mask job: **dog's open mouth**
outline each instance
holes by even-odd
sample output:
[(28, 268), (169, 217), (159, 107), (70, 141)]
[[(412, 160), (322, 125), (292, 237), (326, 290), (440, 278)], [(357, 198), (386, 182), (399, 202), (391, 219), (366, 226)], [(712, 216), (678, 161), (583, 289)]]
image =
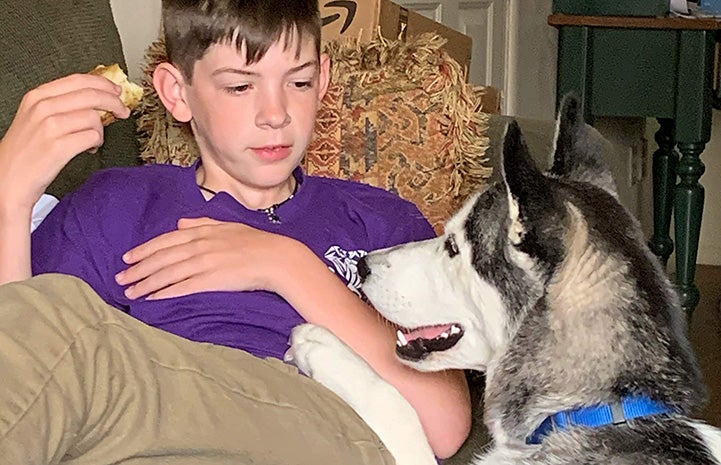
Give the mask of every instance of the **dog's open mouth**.
[(450, 349), (460, 340), (464, 332), (462, 327), (457, 324), (447, 324), (441, 325), (428, 326), (412, 329), (401, 329), (397, 330), (397, 343), (396, 352), (399, 357), (411, 361), (418, 361), (422, 360), (432, 352), (443, 351)]

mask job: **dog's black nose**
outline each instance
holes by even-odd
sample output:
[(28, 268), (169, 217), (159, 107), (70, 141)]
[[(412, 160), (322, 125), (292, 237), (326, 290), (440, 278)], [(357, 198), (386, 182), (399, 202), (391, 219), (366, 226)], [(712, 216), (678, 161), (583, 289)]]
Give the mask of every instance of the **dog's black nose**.
[(361, 284), (364, 280), (365, 282), (366, 277), (371, 274), (371, 271), (366, 261), (365, 257), (363, 257), (358, 261), (357, 266), (358, 273), (361, 281)]

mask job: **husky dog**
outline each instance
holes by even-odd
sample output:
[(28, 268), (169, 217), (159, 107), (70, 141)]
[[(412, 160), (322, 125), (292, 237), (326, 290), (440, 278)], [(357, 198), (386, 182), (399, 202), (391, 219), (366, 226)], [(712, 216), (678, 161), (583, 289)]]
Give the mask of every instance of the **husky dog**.
[[(370, 253), (358, 266), (364, 281), (362, 289), (380, 313), (399, 327), (396, 354), (408, 365), (424, 372), (455, 368), (479, 370), (486, 373), (485, 422), (493, 438), (491, 449), (475, 464), (721, 465), (721, 431), (687, 416), (706, 401), (700, 372), (686, 335), (686, 324), (679, 300), (656, 257), (646, 247), (639, 224), (618, 202), (612, 177), (602, 160), (601, 136), (582, 121), (578, 100), (566, 97), (559, 117), (553, 167), (545, 174), (536, 168), (515, 122), (508, 127), (504, 143), (502, 179), (471, 199), (449, 222), (442, 237)], [(299, 367), (342, 396), (378, 434), (400, 465), (435, 464), (414, 411), (393, 388), (379, 380), (374, 371), (327, 330), (305, 324), (294, 331), (290, 353)]]

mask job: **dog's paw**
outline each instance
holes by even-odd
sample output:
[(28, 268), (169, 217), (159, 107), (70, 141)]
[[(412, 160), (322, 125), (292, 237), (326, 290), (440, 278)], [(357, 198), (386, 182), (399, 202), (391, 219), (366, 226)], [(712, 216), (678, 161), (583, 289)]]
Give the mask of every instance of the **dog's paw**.
[(372, 368), (357, 354), (330, 331), (323, 327), (310, 324), (304, 324), (296, 327), (292, 330), (290, 341), (291, 346), (286, 353), (284, 359), (295, 365), (304, 373), (335, 392), (355, 408), (354, 399), (357, 395), (359, 386), (358, 382), (364, 380), (370, 383), (374, 382), (378, 376)]
[(435, 460), (415, 411), (396, 389), (381, 378), (370, 365), (331, 332), (323, 327), (308, 324), (304, 324), (293, 329), (290, 340), (291, 346), (285, 354), (285, 360), (294, 364), (303, 372), (334, 392), (356, 411), (363, 420), (373, 429), (396, 459), (398, 465), (435, 465)]

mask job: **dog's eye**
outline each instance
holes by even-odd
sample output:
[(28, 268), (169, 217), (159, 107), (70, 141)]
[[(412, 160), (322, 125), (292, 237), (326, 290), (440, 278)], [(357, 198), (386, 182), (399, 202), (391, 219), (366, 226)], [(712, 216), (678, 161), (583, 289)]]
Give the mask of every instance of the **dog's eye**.
[(457, 244), (455, 240), (455, 236), (451, 234), (447, 237), (445, 242), (444, 247), (450, 258), (452, 258), (459, 254), (459, 250)]

